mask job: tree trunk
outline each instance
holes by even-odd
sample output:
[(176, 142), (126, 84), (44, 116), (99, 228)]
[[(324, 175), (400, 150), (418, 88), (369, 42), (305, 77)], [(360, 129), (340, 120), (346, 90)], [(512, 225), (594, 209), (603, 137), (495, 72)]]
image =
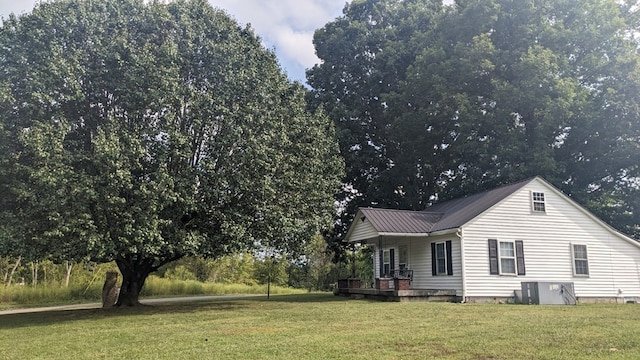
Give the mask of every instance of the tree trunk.
[(139, 295), (148, 276), (151, 272), (156, 270), (151, 265), (151, 260), (128, 260), (116, 260), (116, 264), (117, 264), (122, 276), (122, 282), (116, 304), (117, 307), (124, 306), (135, 306), (140, 305), (139, 299)]
[(117, 265), (122, 276), (122, 282), (117, 301), (115, 307), (126, 306), (133, 306), (140, 305), (139, 299), (139, 295), (149, 274), (158, 270), (159, 267), (163, 265), (179, 259), (184, 256), (180, 254), (168, 255), (159, 259), (141, 258), (136, 254), (132, 254), (125, 258), (115, 259)]
[(105, 281), (103, 286), (102, 295), (102, 308), (112, 308), (115, 304), (117, 299), (118, 293), (117, 284), (118, 276), (118, 272), (114, 271), (107, 271)]
[(12, 280), (13, 276), (19, 265), (21, 261), (21, 256), (19, 256), (10, 273), (9, 273), (7, 285), (11, 285)]
[(32, 261), (31, 265), (32, 275), (32, 286), (36, 286), (38, 282), (38, 262), (36, 261)]
[(66, 261), (65, 263), (66, 267), (65, 282), (65, 287), (68, 287), (69, 285), (71, 273), (73, 267), (73, 263), (69, 261)]

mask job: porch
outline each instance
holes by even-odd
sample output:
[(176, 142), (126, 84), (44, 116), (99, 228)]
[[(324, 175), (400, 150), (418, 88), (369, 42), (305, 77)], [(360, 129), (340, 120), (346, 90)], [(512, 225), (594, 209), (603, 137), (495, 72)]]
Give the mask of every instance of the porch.
[(334, 290), (334, 295), (360, 299), (364, 298), (381, 301), (392, 301), (396, 302), (415, 301), (454, 302), (459, 301), (455, 290), (429, 289), (416, 289), (411, 286), (411, 278), (407, 276), (398, 276), (391, 278), (376, 278), (373, 287), (368, 287), (359, 279), (345, 279), (339, 280), (337, 286)]

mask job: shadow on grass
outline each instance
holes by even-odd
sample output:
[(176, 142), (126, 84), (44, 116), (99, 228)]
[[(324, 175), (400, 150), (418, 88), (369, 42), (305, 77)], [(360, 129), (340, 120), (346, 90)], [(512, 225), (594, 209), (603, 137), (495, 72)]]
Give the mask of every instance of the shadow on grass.
[(0, 330), (29, 326), (45, 326), (67, 322), (90, 320), (97, 320), (110, 318), (127, 317), (151, 316), (159, 314), (174, 313), (190, 313), (213, 310), (218, 311), (223, 311), (227, 310), (232, 311), (240, 309), (247, 306), (238, 300), (236, 301), (219, 301), (205, 302), (199, 301), (175, 303), (167, 303), (129, 307), (105, 309), (100, 308), (86, 309), (61, 310), (15, 314), (9, 314), (0, 316)]
[(192, 301), (170, 302), (158, 302), (153, 304), (128, 307), (105, 309), (100, 308), (59, 310), (0, 315), (0, 330), (33, 326), (46, 326), (66, 322), (107, 319), (122, 317), (132, 317), (160, 315), (170, 313), (174, 314), (213, 311), (234, 311), (253, 307), (250, 303), (271, 303), (275, 306), (278, 302), (293, 303), (311, 303), (344, 302), (347, 298), (335, 296), (329, 293), (309, 293), (311, 294), (273, 295), (268, 300), (266, 296), (229, 299), (200, 300), (195, 296)]
[(333, 302), (342, 302), (349, 298), (339, 296), (335, 296), (331, 293), (325, 292), (327, 293), (318, 293), (296, 294), (278, 295), (274, 295), (269, 299), (263, 297), (248, 299), (246, 300), (265, 301), (287, 302), (290, 303), (307, 303), (316, 302), (320, 303)]

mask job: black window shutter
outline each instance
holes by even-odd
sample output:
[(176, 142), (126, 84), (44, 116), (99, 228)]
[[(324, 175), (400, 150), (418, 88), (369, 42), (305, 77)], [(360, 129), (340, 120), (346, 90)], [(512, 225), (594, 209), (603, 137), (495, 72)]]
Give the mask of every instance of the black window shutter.
[(447, 275), (453, 275), (452, 253), (452, 242), (453, 241), (449, 240), (445, 243), (446, 248), (446, 252), (447, 270)]
[(497, 240), (495, 239), (488, 239), (489, 252), (490, 272), (491, 275), (498, 275), (499, 273), (498, 260), (498, 255)]
[(436, 247), (435, 243), (432, 242), (431, 245), (431, 250), (432, 268), (432, 275), (435, 276), (437, 275)]
[(524, 254), (523, 245), (523, 241), (521, 240), (516, 240), (515, 243), (516, 256), (517, 268), (517, 274), (520, 275), (526, 275), (525, 267)]
[(395, 257), (394, 250), (392, 247), (390, 250), (390, 268), (391, 274), (389, 275), (393, 275), (393, 271), (395, 270)]
[(382, 247), (380, 247), (379, 254), (379, 277), (382, 278), (384, 277), (383, 271), (384, 273), (383, 255), (383, 251)]

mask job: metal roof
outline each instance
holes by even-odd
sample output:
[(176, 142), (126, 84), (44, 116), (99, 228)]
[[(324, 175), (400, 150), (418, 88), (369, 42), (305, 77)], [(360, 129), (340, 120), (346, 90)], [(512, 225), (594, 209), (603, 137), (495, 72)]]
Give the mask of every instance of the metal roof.
[(439, 213), (424, 212), (420, 211), (398, 210), (371, 208), (360, 208), (360, 211), (366, 219), (368, 219), (376, 230), (380, 233), (429, 233), (433, 227), (443, 215)]

